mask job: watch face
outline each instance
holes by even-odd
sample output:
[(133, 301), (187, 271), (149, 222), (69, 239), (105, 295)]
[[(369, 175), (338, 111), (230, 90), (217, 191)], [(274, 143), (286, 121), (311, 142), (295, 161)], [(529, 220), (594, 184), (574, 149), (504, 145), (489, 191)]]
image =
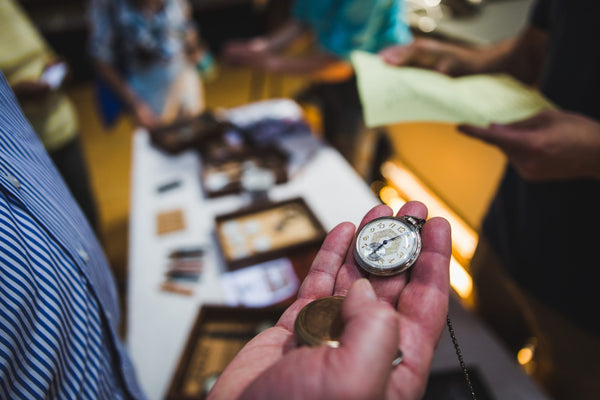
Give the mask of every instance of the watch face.
[(359, 231), (354, 249), (354, 256), (356, 261), (365, 271), (376, 275), (392, 275), (402, 272), (412, 266), (420, 253), (421, 245), (420, 228), (411, 222), (410, 217), (383, 217), (372, 220)]

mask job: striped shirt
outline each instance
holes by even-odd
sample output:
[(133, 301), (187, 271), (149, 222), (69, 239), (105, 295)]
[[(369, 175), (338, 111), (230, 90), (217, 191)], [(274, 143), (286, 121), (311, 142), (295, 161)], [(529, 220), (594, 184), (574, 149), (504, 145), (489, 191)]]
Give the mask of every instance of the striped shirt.
[(4, 76), (0, 73), (0, 399), (106, 399), (143, 398), (134, 374), (134, 370), (117, 333), (119, 314), (116, 290), (111, 272), (101, 249), (90, 227), (32, 129), (22, 114)]

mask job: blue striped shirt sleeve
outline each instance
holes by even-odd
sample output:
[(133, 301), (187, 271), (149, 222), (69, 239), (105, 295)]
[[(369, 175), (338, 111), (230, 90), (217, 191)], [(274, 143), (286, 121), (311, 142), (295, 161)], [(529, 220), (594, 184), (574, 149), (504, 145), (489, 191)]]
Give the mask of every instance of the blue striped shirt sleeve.
[(119, 310), (116, 290), (110, 269), (92, 230), (30, 126), (23, 116), (4, 78), (0, 73), (0, 398), (47, 399), (99, 399), (144, 398), (137, 382), (132, 364), (118, 335)]

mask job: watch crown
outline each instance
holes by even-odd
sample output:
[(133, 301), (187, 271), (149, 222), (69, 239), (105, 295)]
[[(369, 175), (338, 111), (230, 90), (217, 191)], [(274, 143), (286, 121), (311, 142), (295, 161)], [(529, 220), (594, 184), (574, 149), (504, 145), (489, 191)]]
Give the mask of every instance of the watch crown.
[(426, 221), (427, 220), (416, 217), (408, 215), (407, 215), (403, 217), (406, 220), (410, 223), (416, 227), (420, 230), (421, 230)]

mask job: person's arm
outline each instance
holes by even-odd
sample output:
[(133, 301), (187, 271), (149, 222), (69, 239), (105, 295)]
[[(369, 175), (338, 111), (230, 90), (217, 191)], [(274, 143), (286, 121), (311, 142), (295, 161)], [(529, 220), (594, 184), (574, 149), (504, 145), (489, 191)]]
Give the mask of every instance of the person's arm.
[(226, 47), (224, 54), (226, 60), (231, 63), (247, 65), (261, 70), (284, 73), (297, 74), (310, 74), (317, 73), (340, 62), (340, 58), (330, 53), (318, 52), (296, 56), (292, 56), (284, 54), (289, 45), (301, 36), (309, 31), (305, 25), (295, 20), (290, 20), (271, 35), (255, 38), (248, 41), (236, 41), (229, 43)]
[(422, 38), (415, 39), (411, 44), (404, 46), (390, 46), (379, 53), (385, 62), (399, 66), (412, 66), (432, 69), (453, 76), (460, 76), (481, 73), (506, 72), (525, 83), (532, 84), (536, 83), (539, 76), (546, 53), (547, 40), (547, 34), (542, 30), (529, 26), (516, 37), (491, 45), (478, 47), (455, 44), (437, 40)]
[(532, 181), (550, 181), (588, 178), (600, 180), (600, 122), (579, 114), (556, 110), (543, 112), (531, 118), (509, 124), (493, 124), (485, 128), (469, 125), (462, 125), (458, 127), (460, 131), (471, 136), (497, 146), (505, 153), (511, 163), (523, 178)]
[(279, 52), (285, 49), (297, 39), (308, 31), (307, 27), (303, 24), (293, 19), (291, 19), (274, 32), (266, 36), (257, 38), (252, 41), (256, 47), (261, 48), (265, 51), (270, 52)]
[[(45, 101), (52, 91), (59, 90), (70, 75), (70, 70), (64, 59), (58, 57), (44, 42), (44, 46), (48, 49), (46, 56), (45, 54), (46, 63), (42, 72), (38, 79), (26, 79), (20, 80), (11, 84), (11, 88), (13, 91), (19, 102), (38, 101)], [(50, 82), (46, 81), (43, 76), (46, 71), (53, 66), (64, 62), (66, 70), (62, 78), (56, 86), (50, 84)]]
[(532, 26), (528, 26), (521, 34), (514, 39), (508, 40), (490, 48), (482, 66), (484, 72), (506, 72), (523, 82), (527, 84), (534, 85), (538, 83), (546, 55), (548, 42), (548, 36), (546, 32)]
[(143, 100), (138, 97), (129, 85), (128, 85), (119, 71), (109, 63), (99, 60), (95, 60), (94, 65), (97, 73), (116, 93), (124, 104), (131, 112), (139, 125), (150, 128), (159, 123), (159, 118)]
[(274, 32), (268, 35), (256, 37), (249, 40), (232, 40), (224, 46), (223, 54), (225, 61), (234, 64), (243, 64), (256, 63), (256, 60), (269, 54), (273, 54), (278, 53), (284, 50), (295, 40), (307, 31), (306, 27), (296, 20), (290, 19)]
[(254, 66), (258, 67), (263, 70), (283, 73), (298, 74), (313, 74), (340, 62), (340, 59), (334, 55), (328, 53), (316, 52), (317, 53), (294, 57), (275, 54), (267, 54), (261, 58), (257, 58)]
[[(438, 217), (427, 220), (422, 230), (423, 249), (410, 273), (383, 278), (370, 276), (367, 282), (354, 261), (352, 247), (355, 231), (352, 223), (341, 223), (329, 233), (315, 259), (308, 275), (299, 290), (297, 299), (282, 315), (276, 326), (261, 333), (245, 346), (223, 372), (208, 396), (210, 400), (241, 398), (279, 399), (284, 398), (330, 399), (337, 398), (420, 398), (424, 392), (435, 348), (444, 329), (448, 309), (449, 287), (449, 264), (451, 252), (450, 227), (446, 220)], [(299, 347), (294, 335), (294, 322), (301, 309), (313, 300), (332, 295), (346, 296), (342, 311), (345, 327), (340, 340), (340, 347)], [(422, 203), (408, 202), (397, 215), (412, 215), (419, 218), (427, 218), (427, 209)], [(381, 204), (368, 212), (361, 223), (361, 227), (374, 218), (392, 215), (392, 209)], [(404, 355), (402, 362), (395, 367), (391, 364), (400, 348)]]
[(133, 90), (127, 83), (121, 71), (115, 66), (119, 64), (119, 56), (115, 47), (119, 45), (118, 34), (120, 28), (116, 24), (115, 9), (116, 3), (112, 0), (91, 0), (89, 11), (89, 51), (95, 71), (98, 75), (116, 94), (122, 102), (131, 112), (139, 125), (147, 127), (151, 127), (158, 123), (158, 118), (143, 100), (138, 98)]

